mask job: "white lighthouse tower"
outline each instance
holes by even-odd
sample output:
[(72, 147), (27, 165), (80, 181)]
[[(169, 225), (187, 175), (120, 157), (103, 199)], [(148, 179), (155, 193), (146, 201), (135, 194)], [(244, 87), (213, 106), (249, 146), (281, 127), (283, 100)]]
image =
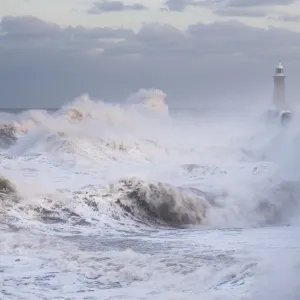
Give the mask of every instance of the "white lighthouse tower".
[(279, 62), (279, 63), (275, 69), (275, 75), (273, 76), (274, 80), (273, 95), (273, 106), (274, 104), (276, 110), (280, 111), (284, 111), (288, 110), (288, 106), (286, 102), (285, 95), (285, 79), (284, 70), (281, 62)]
[(285, 96), (285, 79), (284, 70), (281, 62), (279, 62), (279, 63), (275, 69), (275, 75), (273, 76), (274, 80), (273, 97), (273, 103), (275, 107), (275, 109), (279, 112), (281, 124), (284, 125), (288, 124), (290, 121), (292, 116), (292, 112), (291, 112), (286, 100)]
[(291, 120), (292, 116), (292, 112), (291, 112), (286, 100), (285, 89), (285, 79), (284, 70), (281, 62), (279, 62), (279, 63), (275, 69), (275, 73), (273, 77), (274, 81), (273, 94), (273, 104), (275, 109), (267, 111), (267, 115), (266, 116), (269, 124), (272, 120), (276, 120), (279, 116), (280, 122), (283, 126), (284, 125), (288, 124)]

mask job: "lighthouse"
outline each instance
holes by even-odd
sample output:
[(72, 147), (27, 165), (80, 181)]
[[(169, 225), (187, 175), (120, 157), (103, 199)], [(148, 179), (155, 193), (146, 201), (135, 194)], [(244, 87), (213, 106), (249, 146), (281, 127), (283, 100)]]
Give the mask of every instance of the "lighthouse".
[(285, 89), (285, 80), (284, 69), (281, 62), (279, 62), (275, 69), (275, 73), (273, 77), (274, 81), (273, 92), (273, 104), (275, 109), (271, 110), (268, 110), (266, 114), (266, 120), (268, 124), (273, 122), (273, 121), (277, 120), (276, 123), (278, 122), (278, 117), (281, 124), (282, 125), (286, 125), (290, 123), (292, 117), (292, 113), (290, 110), (286, 100)]
[(281, 111), (285, 110), (284, 111), (288, 110), (288, 106), (286, 102), (285, 95), (285, 79), (284, 70), (281, 62), (279, 62), (279, 63), (275, 69), (275, 74), (273, 77), (274, 81), (273, 94), (273, 106), (274, 104), (276, 110)]

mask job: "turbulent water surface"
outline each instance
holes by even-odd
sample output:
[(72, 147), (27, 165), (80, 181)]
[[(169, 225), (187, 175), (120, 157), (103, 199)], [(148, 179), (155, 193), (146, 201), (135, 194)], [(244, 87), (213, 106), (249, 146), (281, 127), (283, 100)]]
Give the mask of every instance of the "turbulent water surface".
[(169, 110), (163, 92), (141, 90), (119, 105), (92, 100), (85, 94), (57, 111), (31, 110), (19, 112), (0, 112), (0, 267), (0, 299), (177, 299), (262, 299), (300, 299), (300, 254), (299, 221), (300, 203), (298, 126), (296, 120), (287, 128), (264, 123), (259, 114)]

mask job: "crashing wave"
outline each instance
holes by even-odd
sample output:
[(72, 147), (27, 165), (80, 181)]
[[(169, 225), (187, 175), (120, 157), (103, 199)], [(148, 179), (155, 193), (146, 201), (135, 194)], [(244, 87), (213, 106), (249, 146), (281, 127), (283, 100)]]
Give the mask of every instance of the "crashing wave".
[(36, 128), (44, 123), (45, 117), (47, 114), (47, 112), (40, 110), (34, 111), (27, 111), (27, 112), (17, 116), (17, 118), (6, 122), (7, 123), (0, 124), (0, 146), (6, 148), (13, 145), (19, 138), (28, 134), (31, 130)]
[[(275, 224), (280, 221), (285, 222), (297, 209), (297, 197), (300, 193), (293, 186), (288, 189), (267, 184), (269, 173), (264, 181), (268, 186), (259, 193), (252, 181), (252, 177), (243, 178), (241, 184), (235, 184), (242, 172), (239, 168), (231, 179), (229, 163), (232, 156), (238, 165), (245, 156), (236, 156), (228, 138), (219, 142), (219, 134), (212, 137), (212, 133), (218, 131), (205, 126), (193, 127), (178, 127), (175, 119), (160, 116), (168, 114), (168, 108), (164, 100), (166, 95), (158, 90), (141, 90), (129, 98), (127, 105), (118, 105), (92, 100), (86, 95), (79, 98), (53, 115), (35, 112), (24, 114), (16, 121), (2, 127), (3, 135), (15, 141), (21, 132), (27, 137), (19, 139), (16, 146), (9, 149), (11, 156), (22, 155), (31, 151), (41, 158), (41, 163), (50, 163), (59, 168), (66, 162), (70, 171), (91, 173), (91, 169), (83, 169), (88, 165), (93, 167), (93, 174), (109, 171), (111, 176), (114, 170), (109, 170), (111, 160), (122, 162), (122, 169), (113, 180), (117, 180), (122, 176), (128, 176), (125, 164), (129, 163), (129, 168), (134, 168), (135, 163), (164, 162), (181, 166), (180, 172), (197, 188), (182, 188), (178, 182), (176, 186), (160, 182), (148, 182), (135, 178), (124, 179), (98, 191), (100, 195), (94, 196), (92, 191), (86, 191), (86, 196), (74, 193), (60, 196), (66, 200), (56, 199), (57, 195), (38, 195), (34, 204), (20, 200), (16, 209), (31, 213), (44, 222), (80, 222), (88, 218), (92, 210), (95, 215), (107, 214), (113, 218), (125, 218), (124, 225), (128, 218), (140, 221), (146, 224), (159, 224), (177, 227), (184, 227), (192, 225), (228, 227), (240, 222), (250, 226), (254, 225)], [(257, 156), (246, 157), (249, 164), (262, 159)], [(88, 210), (80, 212), (76, 209), (86, 204)], [(223, 158), (229, 159), (223, 167)], [(294, 190), (293, 198), (287, 193)], [(207, 187), (210, 193), (201, 192)], [(248, 145), (244, 140), (238, 144)], [(228, 157), (226, 151), (233, 155)], [(253, 153), (258, 153), (254, 148)]]
[(69, 221), (74, 224), (80, 223), (83, 219), (70, 204), (72, 202), (66, 203), (55, 194), (49, 195), (46, 194), (42, 195), (29, 196), (24, 194), (19, 194), (15, 185), (10, 181), (4, 177), (0, 177), (0, 215), (10, 223), (20, 220), (24, 221), (26, 219), (32, 220), (34, 218), (43, 222), (44, 223), (65, 223)]
[(300, 187), (299, 182), (285, 181), (276, 183), (273, 187), (264, 188), (261, 192), (260, 199), (257, 204), (254, 213), (260, 216), (261, 222), (259, 222), (263, 225), (268, 225), (285, 224), (289, 223), (289, 220), (292, 219), (298, 215), (300, 211)]
[(299, 215), (300, 205), (299, 197), (300, 193), (299, 184), (287, 182), (274, 184), (273, 188), (269, 186), (259, 189), (250, 202), (245, 202), (233, 193), (223, 191), (217, 194), (210, 193), (193, 188), (176, 187), (166, 183), (151, 181), (146, 181), (136, 178), (127, 178), (106, 186), (88, 186), (77, 191), (62, 190), (50, 194), (44, 193), (32, 195), (27, 195), (16, 189), (15, 185), (5, 178), (0, 178), (1, 215), (17, 217), (23, 220), (34, 219), (44, 223), (68, 223), (74, 225), (89, 225), (93, 223), (101, 222), (101, 218), (106, 221), (108, 217), (117, 222), (125, 230), (124, 226), (130, 222), (142, 224), (146, 226), (165, 226), (179, 228), (194, 226), (202, 228), (219, 228), (242, 227), (263, 226), (288, 224), (295, 216)]
[(148, 109), (168, 117), (168, 107), (165, 101), (166, 95), (164, 92), (158, 89), (140, 89), (139, 91), (130, 95), (127, 100), (127, 103), (135, 106), (135, 107), (139, 106), (142, 107), (142, 106)]
[(15, 143), (17, 139), (16, 136), (16, 127), (12, 126), (13, 125), (2, 124), (0, 127), (0, 146), (4, 147), (8, 147)]
[[(146, 225), (163, 225), (175, 227), (183, 227), (188, 225), (205, 224), (206, 212), (208, 205), (203, 196), (190, 193), (176, 188), (168, 184), (151, 182), (147, 182), (133, 178), (120, 181), (105, 188), (95, 189), (75, 192), (68, 195), (42, 195), (34, 200), (18, 196), (17, 205), (15, 207), (16, 201), (5, 201), (3, 209), (3, 213), (9, 213), (11, 209), (17, 210), (20, 215), (34, 217), (45, 223), (57, 223), (88, 224), (88, 220), (93, 214), (95, 219), (105, 213), (115, 220), (123, 220), (127, 218), (133, 220), (141, 222)], [(0, 199), (3, 200), (13, 197), (17, 199), (15, 187), (6, 179), (0, 179)], [(86, 206), (86, 212), (76, 208)]]
[(69, 111), (68, 112), (68, 116), (69, 116), (71, 120), (76, 120), (80, 121), (83, 120), (84, 116), (83, 113), (78, 110), (74, 108)]
[[(90, 99), (88, 95), (83, 95), (64, 107), (52, 114), (42, 110), (36, 110), (28, 111), (17, 116), (8, 124), (2, 126), (2, 142), (1, 139), (1, 127), (0, 130), (0, 146), (10, 146), (18, 142), (18, 144), (12, 149), (13, 155), (27, 152), (32, 150), (36, 152), (48, 150), (77, 154), (86, 156), (95, 151), (95, 156), (103, 156), (99, 159), (112, 158), (117, 159), (116, 156), (127, 154), (132, 157), (136, 153), (140, 156), (148, 160), (150, 155), (155, 157), (158, 149), (162, 150), (162, 154), (167, 153), (170, 149), (165, 144), (165, 138), (160, 141), (156, 141), (156, 136), (154, 128), (159, 126), (157, 118), (153, 115), (146, 117), (145, 110), (139, 110), (140, 106), (150, 111), (154, 111), (167, 114), (168, 108), (164, 101), (165, 95), (162, 91), (156, 90), (141, 90), (134, 96), (135, 102), (128, 105), (119, 105), (107, 103)], [(142, 122), (146, 124), (145, 128), (136, 125)], [(159, 119), (167, 127), (164, 118)], [(28, 136), (27, 138), (20, 140), (18, 138)]]
[(96, 101), (90, 98), (89, 95), (85, 94), (77, 98), (71, 103), (62, 108), (59, 113), (64, 114), (71, 120), (76, 120), (81, 121), (87, 118), (93, 118), (103, 122), (115, 123), (116, 122), (128, 122), (128, 114), (133, 114), (139, 112), (133, 110), (143, 108), (143, 111), (147, 110), (152, 111), (165, 116), (168, 116), (168, 107), (165, 101), (166, 94), (160, 90), (154, 89), (146, 90), (148, 89), (142, 89), (137, 92), (130, 95), (126, 101), (127, 105), (120, 107), (122, 106), (107, 103), (102, 101)]
[(263, 115), (262, 118), (266, 125), (271, 126), (269, 125), (274, 125), (279, 126), (279, 125), (283, 126), (287, 126), (292, 122), (293, 118), (293, 113), (290, 111), (267, 110)]
[(0, 176), (0, 197), (5, 197), (5, 195), (9, 195), (14, 194), (16, 193), (16, 189), (13, 184), (13, 183), (9, 181), (9, 180), (5, 178)]
[(2, 215), (6, 215), (12, 209), (13, 211), (16, 207), (16, 205), (19, 201), (19, 198), (16, 187), (11, 181), (6, 178), (2, 176), (0, 176), (0, 216)]
[(147, 182), (134, 178), (121, 180), (115, 184), (110, 185), (106, 196), (110, 196), (114, 198), (116, 203), (127, 213), (139, 219), (146, 221), (159, 223), (177, 227), (188, 225), (204, 224), (206, 220), (206, 212), (209, 205), (203, 196), (193, 194), (182, 191), (168, 184), (157, 182)]

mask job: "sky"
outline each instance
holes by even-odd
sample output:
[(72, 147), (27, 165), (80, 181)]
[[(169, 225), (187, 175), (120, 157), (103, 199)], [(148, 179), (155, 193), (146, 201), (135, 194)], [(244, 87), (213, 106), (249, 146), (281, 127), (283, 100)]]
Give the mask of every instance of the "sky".
[(0, 0), (0, 107), (30, 108), (35, 107), (47, 108), (58, 107), (85, 93), (94, 98), (121, 103), (126, 97), (142, 88), (148, 89), (156, 88), (166, 92), (169, 106), (196, 107), (210, 104), (215, 105), (233, 102), (243, 104), (258, 101), (271, 102), (274, 70), (280, 59), (285, 67), (287, 96), (290, 101), (297, 101), (299, 91), (300, 59), (300, 0), (122, 0)]

